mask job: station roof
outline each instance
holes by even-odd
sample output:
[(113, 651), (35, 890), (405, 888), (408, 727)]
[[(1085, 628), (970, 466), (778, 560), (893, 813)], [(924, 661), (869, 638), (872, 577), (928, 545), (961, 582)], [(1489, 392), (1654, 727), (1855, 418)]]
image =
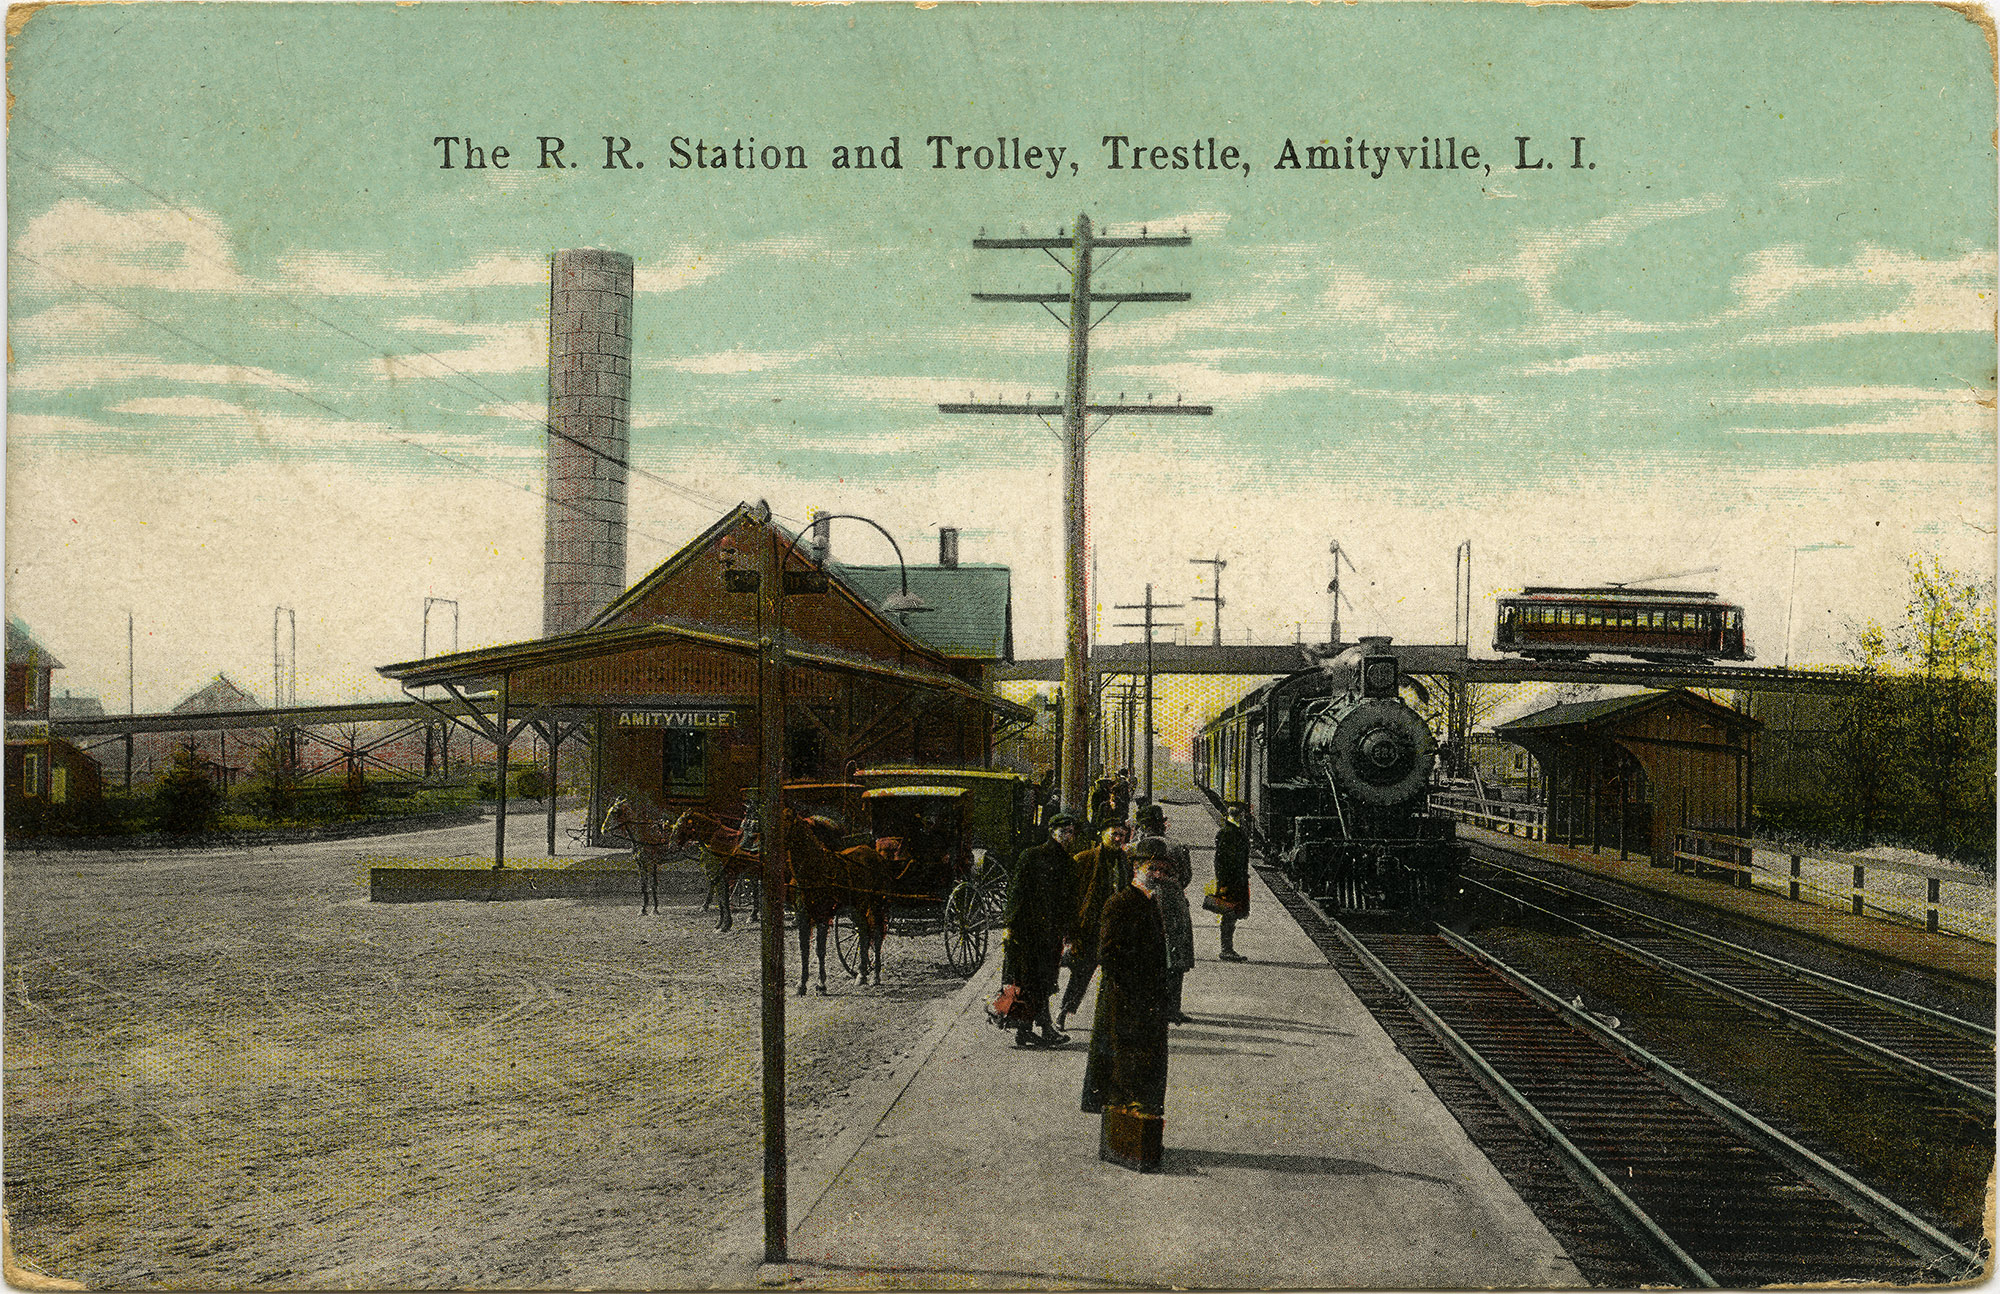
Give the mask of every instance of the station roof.
[[(936, 610), (903, 614), (883, 612), (914, 637), (950, 657), (1011, 662), (1013, 658), (1011, 614), (1011, 569), (1001, 565), (961, 565), (957, 566), (908, 566), (908, 591)], [(849, 564), (829, 562), (827, 570), (879, 609), (889, 597), (902, 593), (903, 567)]]
[[(760, 651), (756, 639), (714, 626), (659, 620), (639, 623), (594, 627), (535, 640), (380, 666), (377, 671), (409, 688), (435, 684), (463, 685), (493, 681), (513, 672), (612, 655), (680, 641), (745, 656), (754, 656)], [(936, 670), (892, 664), (838, 649), (789, 646), (784, 654), (791, 663), (833, 672), (879, 678), (971, 699), (1017, 722), (1032, 718), (1031, 710)]]
[(64, 665), (39, 643), (22, 620), (17, 617), (8, 617), (6, 635), (7, 664), (35, 664), (44, 669), (64, 669)]
[(1493, 731), (1503, 737), (1526, 733), (1551, 733), (1564, 729), (1580, 729), (1628, 719), (1668, 705), (1690, 707), (1703, 718), (1720, 727), (1754, 730), (1763, 726), (1759, 721), (1683, 688), (1676, 689), (1556, 705), (1496, 726)]

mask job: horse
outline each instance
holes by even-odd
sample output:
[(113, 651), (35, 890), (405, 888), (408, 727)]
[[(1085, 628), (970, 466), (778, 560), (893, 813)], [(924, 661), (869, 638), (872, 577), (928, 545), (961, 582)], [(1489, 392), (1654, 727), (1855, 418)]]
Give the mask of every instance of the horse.
[(857, 932), (858, 956), (855, 978), (866, 987), (872, 962), (875, 985), (881, 984), (882, 947), (887, 925), (887, 879), (890, 865), (881, 853), (866, 844), (842, 849), (840, 827), (824, 817), (806, 817), (788, 812), (787, 850), (790, 893), (798, 920), (801, 975), (797, 995), (805, 996), (809, 980), (811, 939), (816, 932), (819, 992), (826, 994), (825, 958), (827, 933), (834, 918), (844, 906)]
[(668, 846), (677, 849), (691, 843), (698, 843), (702, 850), (704, 872), (709, 882), (711, 896), (720, 892), (718, 930), (726, 932), (733, 928), (733, 913), (729, 892), (739, 878), (762, 867), (761, 854), (742, 851), (743, 830), (729, 828), (719, 819), (701, 810), (689, 808), (679, 815), (668, 831)]
[(634, 859), (640, 875), (643, 916), (649, 909), (656, 914), (660, 911), (658, 870), (678, 845), (664, 820), (644, 817), (623, 797), (613, 800), (608, 807), (600, 830), (607, 834), (615, 832), (631, 840), (635, 847)]

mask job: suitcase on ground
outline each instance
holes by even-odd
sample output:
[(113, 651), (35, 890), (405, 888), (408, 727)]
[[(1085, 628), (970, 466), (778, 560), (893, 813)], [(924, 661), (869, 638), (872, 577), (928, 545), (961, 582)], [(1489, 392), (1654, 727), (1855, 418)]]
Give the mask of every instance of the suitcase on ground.
[(1162, 1171), (1163, 1162), (1163, 1117), (1124, 1107), (1106, 1106), (1101, 1117), (1100, 1159), (1136, 1171), (1149, 1173)]

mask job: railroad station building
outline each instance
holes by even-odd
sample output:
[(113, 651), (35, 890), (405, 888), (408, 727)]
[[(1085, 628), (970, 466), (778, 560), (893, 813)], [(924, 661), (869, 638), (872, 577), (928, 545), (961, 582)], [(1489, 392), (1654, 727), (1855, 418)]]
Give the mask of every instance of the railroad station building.
[(486, 731), (498, 743), (531, 723), (566, 759), (571, 748), (588, 759), (592, 828), (613, 796), (627, 799), (649, 816), (665, 817), (692, 806), (733, 821), (760, 782), (759, 639), (770, 634), (759, 622), (760, 594), (732, 589), (771, 560), (779, 562), (787, 592), (778, 599), (785, 637), (785, 767), (789, 782), (833, 781), (865, 766), (902, 763), (986, 766), (1001, 726), (1028, 723), (1033, 713), (986, 690), (988, 670), (1012, 656), (1010, 573), (1006, 567), (960, 565), (950, 531), (936, 566), (851, 566), (835, 562), (820, 542), (772, 523), (761, 506), (739, 505), (588, 619), (583, 627), (524, 642), (379, 667), (411, 693), (434, 686), (461, 700), (488, 697)]
[(1682, 688), (1672, 690), (1553, 706), (1497, 726), (1495, 734), (1531, 753), (1541, 770), (1549, 841), (1649, 856), (1654, 865), (1673, 865), (1678, 836), (1687, 831), (1746, 837), (1750, 834), (1757, 720)]

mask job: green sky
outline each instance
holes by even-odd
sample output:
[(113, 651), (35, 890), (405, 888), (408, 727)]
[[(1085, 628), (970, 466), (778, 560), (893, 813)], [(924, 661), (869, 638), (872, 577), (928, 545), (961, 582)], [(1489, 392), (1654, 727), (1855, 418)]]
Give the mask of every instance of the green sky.
[[(1057, 647), (1058, 445), (1038, 422), (939, 415), (937, 400), (1053, 392), (1063, 377), (1062, 333), (1034, 307), (974, 304), (971, 291), (1060, 288), (1063, 272), (1038, 253), (973, 251), (979, 230), (1054, 233), (1083, 212), (1114, 229), (1188, 229), (1195, 245), (1114, 260), (1100, 286), (1187, 289), (1190, 305), (1126, 307), (1094, 334), (1098, 391), (1213, 403), (1212, 419), (1116, 419), (1092, 441), (1094, 535), (1105, 602), (1204, 593), (1189, 556), (1226, 556), (1229, 638), (1287, 639), (1325, 624), (1326, 541), (1338, 537), (1362, 568), (1347, 626), (1433, 641), (1449, 633), (1452, 549), (1474, 539), (1477, 592), (1719, 566), (1697, 582), (1745, 602), (1760, 660), (1783, 656), (1795, 547), (1842, 543), (1798, 558), (1796, 656), (1831, 657), (1847, 616), (1896, 616), (1902, 560), (1918, 548), (1979, 571), (1994, 564), (1994, 55), (1978, 26), (1933, 5), (1355, 6), (135, 5), (45, 8), (10, 44), (8, 602), (70, 667), (57, 686), (123, 694), (125, 609), (140, 623), (139, 706), (166, 705), (218, 670), (268, 686), (270, 607), (298, 609), (303, 700), (381, 693), (373, 665), (414, 655), (423, 596), (459, 598), (468, 644), (532, 636), (539, 626), (546, 253), (609, 246), (637, 259), (632, 578), (746, 496), (799, 519), (813, 506), (875, 517), (923, 552), (936, 525), (964, 527), (967, 558), (1012, 564), (1022, 654)], [(1397, 146), (1443, 137), (1482, 154), (1476, 170), (1277, 170), (1283, 145)], [(933, 169), (935, 137), (1064, 149), (1061, 173)], [(1237, 148), (1245, 170), (1112, 171), (1105, 138)], [(801, 146), (805, 170), (674, 169), (674, 139)], [(510, 149), (507, 169), (441, 169), (440, 134)], [(895, 140), (902, 169), (833, 170), (834, 147)], [(562, 136), (575, 169), (537, 169), (537, 136)], [(608, 133), (645, 169), (604, 169)], [(880, 558), (860, 529), (835, 541), (858, 561)]]

